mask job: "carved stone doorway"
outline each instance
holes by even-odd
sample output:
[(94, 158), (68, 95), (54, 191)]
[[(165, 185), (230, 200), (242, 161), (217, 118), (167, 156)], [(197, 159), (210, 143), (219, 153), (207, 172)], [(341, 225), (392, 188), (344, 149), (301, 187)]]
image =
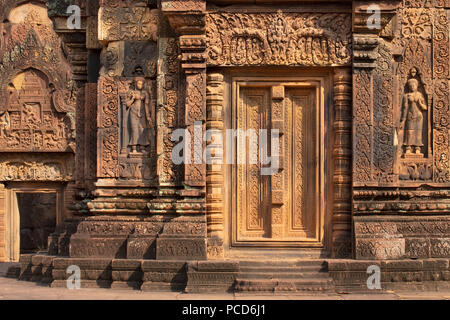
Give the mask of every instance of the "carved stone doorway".
[(63, 203), (63, 187), (60, 185), (26, 184), (11, 184), (7, 186), (6, 191), (6, 261), (17, 262), (21, 254), (48, 250), (48, 236), (55, 231), (56, 225), (62, 222), (64, 218), (62, 213)]
[[(325, 153), (324, 114), (324, 78), (267, 78), (232, 78), (232, 128), (242, 130), (246, 135), (245, 142), (234, 143), (235, 162), (232, 166), (231, 181), (232, 196), (231, 203), (231, 247), (280, 248), (311, 248), (323, 246), (324, 234), (325, 205), (324, 198)], [(265, 153), (272, 158), (272, 164), (279, 168), (275, 174), (262, 174), (261, 168), (268, 167), (261, 163), (261, 156)], [(272, 130), (279, 129), (279, 164), (274, 163), (276, 154), (272, 154), (271, 133), (277, 133)], [(262, 146), (260, 136), (266, 134), (267, 146)], [(258, 145), (255, 150), (251, 146), (255, 141)], [(257, 162), (253, 156), (258, 153)], [(244, 161), (238, 157), (245, 157)]]

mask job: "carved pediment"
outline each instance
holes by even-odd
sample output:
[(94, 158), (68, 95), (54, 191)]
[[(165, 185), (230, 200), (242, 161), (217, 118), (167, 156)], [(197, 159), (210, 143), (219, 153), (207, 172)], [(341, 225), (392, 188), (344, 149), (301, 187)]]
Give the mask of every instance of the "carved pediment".
[(207, 24), (207, 64), (212, 66), (217, 65), (280, 65), (317, 66), (346, 65), (351, 62), (351, 15), (347, 14), (299, 13), (287, 13), (279, 11), (276, 13), (242, 13), (220, 12), (208, 13), (206, 18)]
[(69, 90), (54, 90), (50, 87), (47, 77), (41, 71), (30, 69), (17, 75), (8, 86), (6, 103), (0, 113), (0, 151), (6, 152), (15, 151), (73, 151), (74, 141), (72, 131), (74, 126), (72, 117), (75, 107), (75, 98)]

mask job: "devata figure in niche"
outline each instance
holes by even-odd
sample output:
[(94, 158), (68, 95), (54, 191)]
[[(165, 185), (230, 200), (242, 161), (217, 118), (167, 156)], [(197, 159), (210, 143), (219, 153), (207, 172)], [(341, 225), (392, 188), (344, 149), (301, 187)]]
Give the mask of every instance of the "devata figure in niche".
[(4, 114), (0, 114), (0, 138), (3, 138), (7, 136), (7, 132), (10, 128), (10, 120), (9, 113), (6, 111), (2, 113)]
[[(124, 113), (125, 117), (124, 128), (125, 135), (124, 136), (124, 144), (131, 148), (131, 153), (135, 154), (144, 150), (142, 149), (150, 144), (150, 131), (152, 127), (152, 122), (150, 110), (150, 98), (149, 94), (144, 87), (144, 78), (137, 78), (135, 81), (134, 88), (130, 90), (124, 98), (124, 102), (125, 108)], [(138, 150), (138, 146), (140, 146), (141, 150)]]
[(423, 131), (423, 125), (424, 119), (423, 112), (427, 110), (427, 106), (423, 94), (418, 91), (419, 81), (413, 78), (408, 80), (407, 84), (410, 92), (404, 95), (403, 104), (403, 110), (400, 124), (400, 128), (404, 130), (404, 135), (403, 144), (405, 147), (405, 156), (414, 153), (418, 155), (422, 155), (421, 148), (423, 145), (422, 137)]

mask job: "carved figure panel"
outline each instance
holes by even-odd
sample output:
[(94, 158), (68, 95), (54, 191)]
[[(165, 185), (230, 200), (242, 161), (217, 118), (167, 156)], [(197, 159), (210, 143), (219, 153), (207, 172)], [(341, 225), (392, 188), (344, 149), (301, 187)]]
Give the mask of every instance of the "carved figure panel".
[(431, 180), (429, 172), (432, 171), (432, 160), (430, 157), (432, 153), (430, 127), (432, 123), (430, 117), (433, 104), (432, 101), (432, 87), (433, 83), (430, 64), (431, 47), (430, 43), (416, 35), (405, 42), (404, 56), (398, 67), (397, 73), (398, 95), (398, 107), (396, 111), (398, 139), (397, 157), (399, 158), (399, 179), (404, 181)]
[(413, 152), (417, 156), (423, 156), (422, 148), (424, 145), (423, 136), (428, 137), (428, 132), (426, 122), (427, 116), (423, 114), (429, 109), (423, 94), (419, 90), (419, 81), (414, 78), (410, 78), (407, 83), (408, 89), (407, 87), (408, 92), (403, 95), (402, 114), (400, 122), (400, 128), (404, 130), (403, 144), (404, 148), (404, 157), (410, 156)]
[(68, 181), (72, 180), (72, 174), (74, 165), (73, 158), (67, 156), (62, 154), (58, 155), (54, 155), (50, 158), (43, 158), (37, 155), (28, 155), (26, 159), (16, 154), (7, 155), (3, 153), (0, 157), (0, 181)]
[(207, 14), (207, 65), (300, 65), (313, 66), (346, 65), (351, 62), (351, 16), (347, 14), (330, 14), (284, 13), (278, 10), (278, 13), (247, 13), (213, 12)]
[(0, 113), (0, 151), (74, 151), (73, 121), (66, 111), (71, 111), (73, 115), (71, 92), (53, 90), (45, 74), (35, 69), (30, 69), (19, 74), (12, 80), (7, 89), (7, 98), (6, 105)]
[(156, 145), (154, 128), (155, 124), (155, 102), (152, 98), (154, 94), (154, 82), (139, 78), (131, 79), (102, 77), (100, 81), (99, 90), (100, 94), (98, 139), (100, 153), (97, 164), (99, 177), (131, 180), (146, 180), (154, 178), (156, 169), (155, 152)]
[(121, 95), (121, 128), (122, 132), (121, 149), (121, 153), (129, 151), (135, 154), (139, 152), (148, 152), (147, 147), (149, 147), (154, 140), (154, 130), (153, 126), (155, 113), (152, 107), (150, 94), (144, 86), (145, 82), (144, 78), (136, 78), (133, 83), (128, 83), (128, 88)]

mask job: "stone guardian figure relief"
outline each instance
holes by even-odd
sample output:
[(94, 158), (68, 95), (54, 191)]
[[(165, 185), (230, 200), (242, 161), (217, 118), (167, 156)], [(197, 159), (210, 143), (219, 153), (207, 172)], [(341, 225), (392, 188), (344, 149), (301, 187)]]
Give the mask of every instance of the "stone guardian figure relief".
[(127, 115), (124, 125), (125, 137), (124, 144), (131, 148), (131, 153), (136, 154), (144, 151), (146, 147), (150, 145), (151, 139), (152, 119), (150, 111), (150, 96), (144, 86), (144, 79), (140, 78), (136, 78), (134, 85), (134, 88), (130, 89), (124, 98), (125, 115)]
[(427, 111), (427, 107), (425, 99), (422, 93), (418, 91), (419, 83), (417, 79), (412, 78), (407, 81), (407, 85), (409, 92), (404, 95), (402, 112), (400, 124), (400, 129), (404, 129), (404, 133), (403, 146), (405, 147), (404, 154), (406, 156), (414, 154), (419, 155), (423, 155), (420, 148), (424, 146), (422, 139), (424, 123), (424, 117), (423, 112)]

